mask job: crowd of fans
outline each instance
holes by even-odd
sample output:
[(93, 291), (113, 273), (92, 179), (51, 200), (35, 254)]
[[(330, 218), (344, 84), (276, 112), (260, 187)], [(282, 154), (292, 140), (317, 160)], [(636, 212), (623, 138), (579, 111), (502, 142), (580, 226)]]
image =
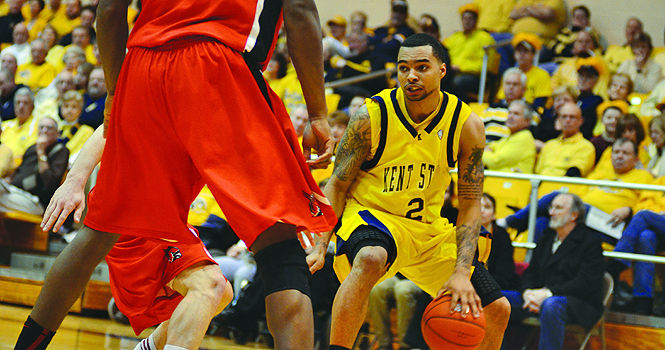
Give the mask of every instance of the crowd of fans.
[[(654, 43), (638, 18), (630, 17), (625, 24), (625, 43), (610, 43), (592, 26), (590, 9), (580, 4), (567, 13), (564, 0), (475, 0), (458, 9), (462, 30), (443, 39), (437, 15), (409, 7), (407, 0), (389, 0), (390, 17), (378, 28), (367, 27), (368, 14), (357, 10), (347, 18), (337, 15), (325, 23), (323, 40), (329, 119), (335, 141), (339, 142), (349, 121), (365, 99), (386, 88), (397, 87), (394, 71), (400, 43), (412, 33), (425, 32), (443, 43), (447, 51), (444, 60), (448, 69), (440, 87), (467, 102), (485, 123), (487, 143), (483, 161), (487, 170), (665, 185), (665, 75), (665, 48)], [(96, 0), (0, 0), (0, 115), (3, 124), (0, 139), (0, 176), (13, 178), (11, 191), (27, 191), (24, 197), (35, 205), (28, 210), (18, 205), (0, 210), (21, 210), (40, 215), (59, 181), (88, 137), (102, 124), (106, 87), (95, 40)], [(623, 236), (610, 236), (600, 227), (589, 231), (622, 252), (654, 254), (665, 247), (665, 199), (660, 192), (592, 187), (578, 193), (587, 211), (595, 208), (606, 215), (609, 228), (624, 225)], [(389, 346), (393, 340), (406, 348), (417, 345), (404, 341), (420, 290), (407, 280), (396, 277), (377, 286), (369, 306), (381, 346)], [(483, 224), (502, 248), (492, 248), (495, 255), (510, 249), (510, 258), (490, 256), (488, 266), (504, 289), (520, 290), (512, 261), (512, 246), (504, 227), (515, 233), (526, 230), (528, 207), (495, 221), (497, 203), (492, 196), (483, 197)], [(308, 118), (302, 91), (282, 36), (263, 75), (273, 90), (280, 96), (292, 118), (297, 134), (301, 137)], [(654, 264), (610, 259), (606, 267), (632, 302), (626, 302), (625, 310), (645, 314), (654, 313)], [(220, 263), (236, 289), (235, 308), (247, 284), (254, 284), (251, 257), (244, 246), (226, 238), (219, 247)], [(205, 189), (192, 205), (191, 223), (200, 227), (202, 232), (230, 231), (210, 194)], [(554, 192), (542, 197), (538, 204), (537, 238), (550, 239), (552, 204), (560, 193)], [(386, 323), (387, 307), (396, 303), (398, 308), (398, 333), (394, 340)], [(633, 290), (620, 280), (621, 271), (634, 266)], [(485, 54), (487, 66), (485, 96), (478, 96)], [(135, 1), (128, 13), (130, 29), (139, 14), (140, 2)], [(325, 312), (332, 300), (327, 289), (315, 311)], [(323, 184), (332, 172), (332, 167), (314, 172), (315, 179)], [(345, 79), (362, 76), (377, 71), (371, 78), (345, 84)], [(211, 233), (210, 243), (219, 242)], [(577, 216), (584, 216), (577, 207)]]

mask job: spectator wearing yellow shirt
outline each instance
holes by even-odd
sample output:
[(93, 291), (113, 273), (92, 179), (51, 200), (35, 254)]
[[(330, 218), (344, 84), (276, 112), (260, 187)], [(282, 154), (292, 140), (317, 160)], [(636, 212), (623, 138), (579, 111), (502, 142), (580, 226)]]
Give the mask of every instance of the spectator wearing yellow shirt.
[(535, 164), (536, 152), (535, 142), (530, 130), (528, 128), (534, 112), (530, 106), (523, 100), (516, 100), (511, 103), (508, 109), (508, 117), (506, 121), (506, 126), (510, 131), (510, 135), (499, 140), (489, 143), (486, 147), (483, 156), (483, 163), (487, 169), (492, 170), (508, 172), (532, 173)]
[[(89, 42), (94, 42), (96, 38), (96, 32), (94, 28), (94, 24), (96, 19), (96, 9), (91, 6), (85, 6), (81, 8), (80, 14), (81, 24), (78, 26), (83, 26), (88, 30), (89, 34)], [(65, 35), (59, 40), (59, 44), (65, 46), (72, 44), (73, 40), (73, 32), (76, 27), (70, 33)]]
[(29, 33), (29, 42), (37, 38), (39, 34), (48, 23), (49, 18), (47, 18), (48, 14), (44, 13), (45, 4), (43, 0), (29, 0), (29, 6), (24, 6), (22, 10), (24, 19), (24, 23), (28, 29)]
[(514, 20), (512, 31), (515, 34), (526, 32), (540, 35), (543, 39), (547, 42), (555, 37), (559, 30), (564, 24), (566, 20), (566, 12), (563, 0), (518, 0), (509, 17)]
[(635, 58), (623, 62), (619, 67), (617, 72), (626, 74), (632, 79), (634, 86), (634, 91), (638, 93), (648, 93), (653, 90), (656, 85), (663, 77), (661, 67), (651, 57), (653, 47), (651, 39), (649, 35), (645, 33), (640, 33), (631, 43), (631, 48)]
[(72, 41), (71, 45), (65, 46), (65, 51), (71, 47), (75, 46), (81, 48), (85, 54), (85, 61), (89, 62), (94, 65), (98, 63), (94, 53), (93, 45), (91, 44), (90, 29), (82, 25), (78, 25), (72, 30), (71, 35)]
[(565, 59), (552, 76), (551, 80), (552, 84), (552, 89), (555, 90), (559, 87), (569, 85), (578, 86), (578, 79), (579, 59), (593, 58), (593, 64), (599, 74), (598, 80), (593, 89), (593, 93), (606, 99), (607, 96), (607, 88), (610, 76), (605, 61), (599, 55), (597, 39), (592, 32), (585, 31), (581, 31), (577, 33), (573, 48), (574, 57)]
[(483, 47), (494, 44), (494, 39), (486, 32), (477, 28), (478, 15), (479, 11), (477, 5), (473, 4), (468, 4), (459, 8), (462, 24), (463, 31), (455, 33), (444, 40), (444, 44), (449, 51), (452, 65), (451, 69), (455, 72), (453, 83), (456, 95), (461, 99), (466, 102), (473, 100), (478, 91), (479, 84), (484, 52)]
[(60, 126), (60, 139), (70, 151), (69, 162), (69, 167), (71, 167), (81, 149), (90, 136), (94, 133), (94, 129), (87, 125), (78, 123), (78, 120), (83, 108), (83, 97), (78, 91), (72, 90), (65, 93), (63, 97), (63, 101), (61, 107), (61, 115), (63, 120)]
[(514, 21), (509, 17), (516, 3), (516, 0), (474, 0), (473, 3), (477, 5), (479, 9), (478, 28), (492, 32), (509, 32)]
[(45, 60), (52, 65), (59, 71), (64, 67), (63, 58), (65, 51), (64, 47), (57, 44), (57, 33), (53, 27), (48, 23), (40, 33), (38, 37), (44, 41), (48, 50)]
[(65, 0), (65, 9), (64, 16), (60, 16), (56, 14), (53, 19), (49, 22), (54, 28), (60, 37), (72, 32), (73, 28), (81, 24), (80, 14), (81, 6), (79, 0)]
[(31, 46), (31, 55), (32, 59), (30, 63), (26, 63), (18, 67), (16, 75), (16, 81), (17, 83), (26, 85), (34, 91), (37, 91), (48, 86), (53, 80), (57, 74), (56, 68), (49, 63), (45, 61), (47, 51), (45, 42), (39, 38), (32, 41)]
[[(526, 75), (526, 89), (524, 95), (524, 99), (531, 104), (534, 109), (538, 110), (545, 107), (547, 100), (552, 94), (551, 80), (549, 73), (541, 68), (534, 65), (534, 59), (535, 53), (540, 51), (542, 44), (541, 40), (536, 35), (528, 33), (521, 33), (514, 36), (512, 40), (512, 45), (514, 48), (514, 57), (517, 63), (517, 67)], [(502, 99), (506, 97), (502, 86), (497, 94), (497, 98)]]
[(643, 23), (637, 17), (632, 17), (628, 19), (625, 28), (625, 32), (626, 42), (622, 45), (610, 45), (607, 49), (604, 55), (604, 58), (608, 65), (608, 67), (611, 72), (615, 72), (623, 62), (634, 58), (631, 47), (632, 42), (639, 34), (643, 33)]
[(597, 108), (597, 113), (602, 125), (602, 133), (589, 141), (595, 146), (596, 164), (605, 150), (612, 145), (616, 138), (616, 128), (619, 120), (628, 110), (628, 104), (624, 101), (618, 100), (616, 101), (607, 101), (601, 104)]
[(75, 88), (74, 79), (74, 75), (68, 71), (64, 70), (58, 74), (54, 80), (54, 83), (38, 92), (35, 98), (35, 107), (33, 113), (38, 119), (45, 116), (50, 116), (54, 118), (58, 115), (58, 108), (62, 100), (64, 93)]
[[(618, 119), (615, 134), (615, 139), (624, 138), (629, 140), (638, 145), (637, 156), (638, 154), (638, 162), (636, 166), (641, 169), (645, 169), (645, 164), (649, 164), (649, 154), (646, 147), (642, 144), (645, 138), (645, 131), (639, 118), (633, 114), (630, 113), (621, 115)], [(602, 153), (593, 171), (604, 172), (609, 172), (612, 167), (612, 162), (611, 158), (612, 152), (611, 148), (607, 148)]]
[(561, 136), (546, 142), (542, 149), (537, 162), (535, 170), (535, 174), (555, 176), (584, 176), (590, 172), (593, 167), (595, 159), (595, 150), (593, 145), (583, 137), (580, 131), (583, 121), (581, 109), (575, 103), (567, 103), (561, 107), (558, 114), (558, 118), (561, 128)]
[(23, 87), (16, 92), (14, 98), (14, 111), (17, 118), (2, 122), (2, 133), (0, 136), (0, 143), (7, 145), (11, 149), (14, 159), (14, 167), (18, 166), (21, 162), (24, 154), (27, 149), (36, 142), (38, 134), (37, 118), (34, 118), (32, 114), (34, 107), (34, 96), (28, 87)]

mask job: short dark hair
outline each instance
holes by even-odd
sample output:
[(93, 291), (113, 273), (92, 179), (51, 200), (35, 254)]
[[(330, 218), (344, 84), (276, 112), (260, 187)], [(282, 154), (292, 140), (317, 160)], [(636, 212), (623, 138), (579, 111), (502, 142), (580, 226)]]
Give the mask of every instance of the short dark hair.
[(620, 146), (626, 143), (630, 143), (633, 147), (633, 149), (635, 156), (638, 156), (638, 146), (634, 141), (627, 138), (625, 138), (619, 137), (621, 138), (617, 138), (613, 144), (613, 146)]
[(634, 40), (630, 43), (632, 49), (634, 47), (638, 44), (646, 44), (651, 52), (653, 50), (653, 46), (651, 38), (647, 33), (642, 32), (637, 35)]
[(488, 193), (485, 192), (481, 195), (485, 198), (491, 202), (493, 207), (494, 207), (494, 211), (496, 212), (496, 201), (494, 197)]
[(639, 146), (645, 138), (645, 131), (643, 126), (639, 118), (635, 114), (629, 113), (623, 115), (617, 120), (617, 124), (615, 132), (615, 135), (620, 138), (623, 133), (627, 130), (635, 130), (636, 134), (636, 142)]
[(438, 40), (427, 34), (423, 33), (418, 33), (410, 36), (402, 42), (401, 47), (416, 47), (430, 45), (432, 48), (433, 55), (441, 62), (444, 62), (445, 51), (442, 45)]
[(564, 193), (567, 195), (571, 196), (572, 201), (571, 206), (571, 212), (575, 212), (578, 213), (578, 217), (576, 219), (576, 224), (583, 224), (585, 221), (586, 211), (586, 207), (584, 203), (581, 198), (577, 195), (572, 193)]
[(572, 9), (571, 14), (575, 12), (576, 10), (580, 10), (584, 12), (587, 18), (591, 19), (591, 14), (589, 8), (583, 5), (579, 5), (577, 6), (576, 6)]

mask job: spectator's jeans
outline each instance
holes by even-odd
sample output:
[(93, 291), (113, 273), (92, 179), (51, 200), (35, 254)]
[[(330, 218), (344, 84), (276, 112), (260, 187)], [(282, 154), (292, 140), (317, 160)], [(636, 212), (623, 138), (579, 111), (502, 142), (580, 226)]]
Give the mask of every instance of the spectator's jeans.
[[(544, 300), (541, 306), (539, 314), (535, 315), (539, 318), (541, 325), (540, 329), (539, 350), (559, 350), (563, 349), (565, 333), (565, 327), (567, 319), (567, 298), (564, 296), (553, 296)], [(522, 310), (522, 306), (524, 302), (521, 295), (518, 291), (502, 291), (509, 301), (511, 305), (512, 313), (519, 314), (516, 310)]]
[[(635, 214), (629, 224), (625, 229), (621, 238), (616, 245), (614, 251), (632, 253), (651, 255), (655, 254), (659, 246), (665, 244), (665, 216), (650, 211), (644, 210)], [(634, 276), (633, 295), (637, 297), (647, 297), (652, 298), (654, 295), (653, 289), (654, 263), (634, 261)], [(617, 260), (630, 267), (631, 262), (627, 260)]]
[(396, 277), (392, 277), (374, 286), (370, 293), (369, 302), (369, 313), (373, 324), (379, 347), (389, 347), (392, 343), (392, 338), (390, 324), (390, 314), (391, 306), (394, 302), (397, 312), (397, 333), (396, 337), (401, 347), (406, 345), (403, 341), (404, 336), (414, 313), (417, 297), (422, 290), (412, 282), (406, 279), (400, 279)]
[[(545, 229), (549, 228), (549, 207), (556, 196), (562, 192), (554, 191), (540, 198), (537, 203), (537, 213), (535, 230), (534, 235), (534, 242), (538, 241), (542, 235)], [(522, 209), (521, 209), (514, 214), (507, 217), (505, 219), (508, 226), (516, 229), (520, 232), (525, 231), (528, 226), (529, 209), (531, 205), (528, 205)], [(592, 231), (598, 233), (598, 237), (603, 241), (612, 244), (616, 244), (616, 239), (615, 239), (595, 230), (589, 229)], [(588, 213), (590, 206), (585, 203), (585, 207)]]

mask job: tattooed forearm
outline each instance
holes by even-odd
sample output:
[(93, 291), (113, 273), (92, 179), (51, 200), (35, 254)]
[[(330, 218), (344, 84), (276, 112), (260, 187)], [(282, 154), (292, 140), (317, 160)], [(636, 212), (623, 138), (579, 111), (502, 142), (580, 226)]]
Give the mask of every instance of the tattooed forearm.
[(350, 120), (344, 135), (341, 140), (337, 150), (335, 163), (333, 173), (337, 178), (343, 181), (350, 181), (354, 179), (363, 162), (366, 160), (371, 148), (371, 139), (370, 118), (367, 110), (364, 105), (358, 111)]
[(482, 183), (484, 178), (484, 171), (482, 161), (482, 157), (484, 149), (480, 147), (474, 147), (471, 151), (468, 162), (466, 165), (465, 169), (460, 169), (462, 172), (461, 177), (462, 175), (463, 180), (469, 183)]
[(456, 228), (457, 254), (456, 268), (470, 269), (475, 253), (479, 234), (480, 224), (477, 220), (471, 224), (462, 224)]

